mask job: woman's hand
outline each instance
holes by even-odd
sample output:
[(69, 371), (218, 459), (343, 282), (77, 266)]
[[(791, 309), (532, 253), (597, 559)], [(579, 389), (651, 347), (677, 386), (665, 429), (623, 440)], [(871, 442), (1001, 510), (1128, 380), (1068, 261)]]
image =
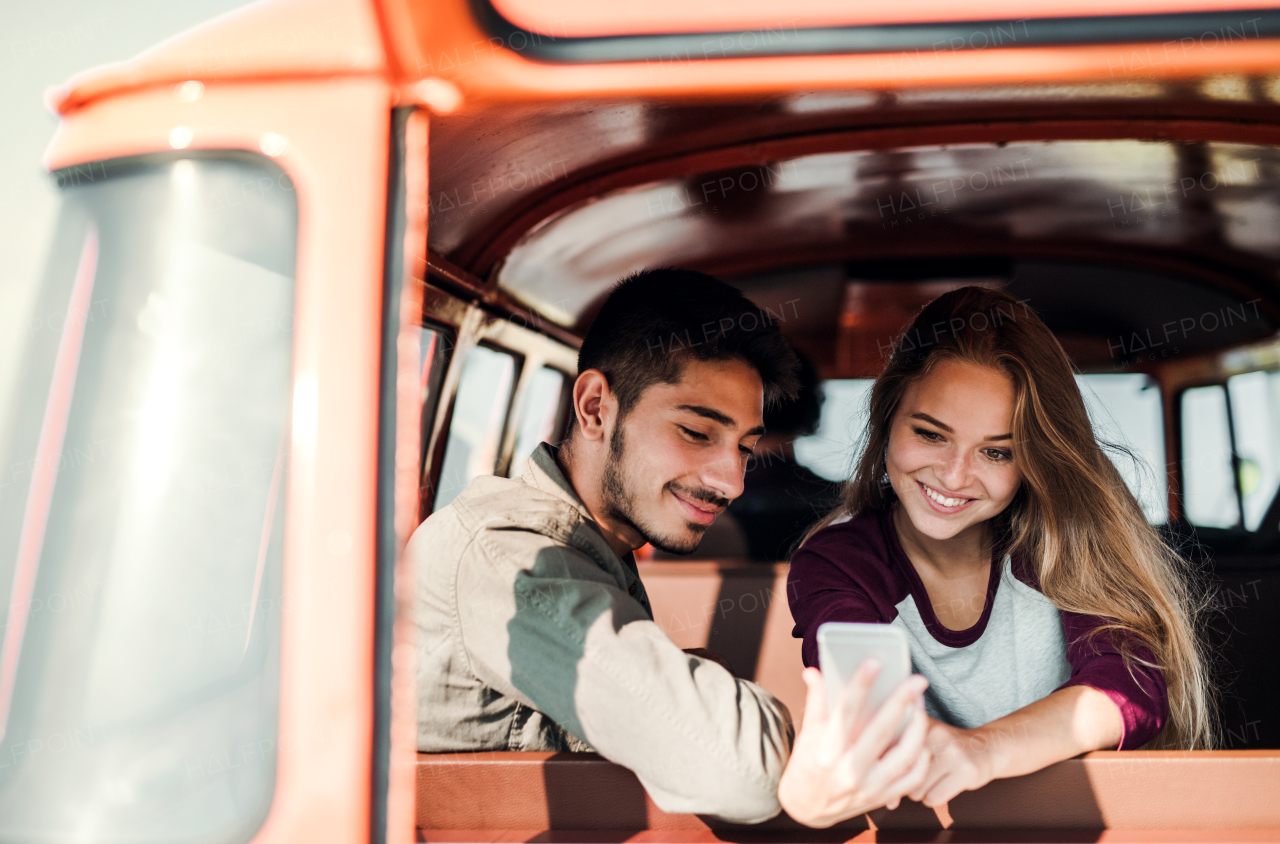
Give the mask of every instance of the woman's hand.
[(940, 807), (962, 792), (979, 788), (995, 778), (996, 763), (993, 753), (995, 746), (982, 729), (965, 729), (954, 727), (930, 718), (925, 744), (932, 753), (932, 763), (925, 780), (909, 792), (909, 798), (930, 807)]
[[(903, 796), (922, 786), (930, 767), (931, 754), (925, 744), (929, 721), (920, 698), (929, 683), (918, 674), (902, 682), (860, 733), (843, 728), (844, 723), (855, 723), (880, 667), (874, 660), (866, 660), (847, 684), (841, 706), (828, 716), (824, 686), (819, 670), (807, 667), (803, 675), (807, 688), (804, 720), (779, 785), (778, 798), (789, 815), (807, 826), (822, 828), (882, 806), (896, 807)], [(893, 742), (898, 727), (909, 713), (911, 721), (899, 740)]]

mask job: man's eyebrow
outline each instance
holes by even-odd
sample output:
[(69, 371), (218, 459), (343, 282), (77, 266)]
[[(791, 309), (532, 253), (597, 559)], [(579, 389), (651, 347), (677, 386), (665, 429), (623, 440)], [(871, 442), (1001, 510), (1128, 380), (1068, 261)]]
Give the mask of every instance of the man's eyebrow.
[[(938, 420), (924, 413), (916, 413), (910, 418), (920, 419), (936, 426), (949, 433), (954, 433), (954, 429)], [(989, 436), (984, 439), (987, 441), (994, 441), (1007, 440), (1012, 438), (1012, 433), (1000, 434), (1002, 435)]]
[[(736, 427), (736, 421), (730, 417), (712, 408), (692, 405), (679, 405), (676, 409), (690, 412), (713, 421), (725, 427)], [(746, 431), (743, 436), (763, 435), (765, 431), (763, 424)]]

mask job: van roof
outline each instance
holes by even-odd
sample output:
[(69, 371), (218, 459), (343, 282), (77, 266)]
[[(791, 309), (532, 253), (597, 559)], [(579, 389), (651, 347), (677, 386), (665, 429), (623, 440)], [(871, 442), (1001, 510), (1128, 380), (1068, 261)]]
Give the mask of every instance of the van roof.
[[(1053, 298), (1065, 322), (1055, 327), (1085, 367), (1114, 363), (1116, 338), (1165, 329), (1170, 319), (1249, 305), (1256, 318), (1191, 340), (1215, 348), (1270, 336), (1280, 324), (1280, 294), (1274, 262), (1280, 250), (1280, 218), (1280, 78), (1274, 71), (1280, 13), (1266, 10), (1219, 12), (1197, 0), (1206, 17), (1185, 14), (1185, 0), (1121, 0), (1112, 10), (1148, 14), (1149, 43), (982, 46), (980, 20), (960, 46), (896, 52), (734, 57), (674, 52), (583, 67), (574, 55), (551, 57), (533, 48), (584, 42), (617, 44), (616, 33), (755, 25), (765, 20), (765, 3), (734, 4), (733, 17), (676, 14), (674, 0), (619, 7), (575, 2), (433, 0), (270, 0), (221, 17), (124, 62), (79, 75), (50, 97), (63, 114), (115, 93), (197, 79), (208, 84), (357, 75), (383, 76), (410, 102), (431, 108), (429, 246), (434, 264), (522, 302), (571, 332), (583, 332), (610, 281), (644, 266), (680, 264), (726, 275), (762, 300), (799, 284), (821, 305), (804, 331), (828, 374), (859, 374), (875, 366), (870, 350), (847, 351), (873, 320), (900, 320), (855, 282), (931, 285), (940, 279), (1018, 282), (1041, 299)], [(796, 24), (860, 23), (826, 0), (793, 3)], [(892, 5), (900, 19), (922, 20), (948, 7), (924, 1)], [(1038, 14), (1097, 14), (1096, 0), (1063, 1)], [(991, 0), (964, 12), (973, 18), (1005, 14), (1008, 2)], [(1169, 20), (1204, 31), (1167, 41)], [(562, 35), (539, 35), (559, 15)], [(892, 280), (876, 261), (897, 263)], [(1150, 303), (1177, 301), (1176, 313)]]

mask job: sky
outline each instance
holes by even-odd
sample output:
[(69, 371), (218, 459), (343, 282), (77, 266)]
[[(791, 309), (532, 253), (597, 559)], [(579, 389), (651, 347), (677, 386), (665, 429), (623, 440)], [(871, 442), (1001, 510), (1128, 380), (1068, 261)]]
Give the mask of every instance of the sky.
[(40, 161), (57, 124), (43, 102), (46, 88), (65, 82), (73, 74), (105, 63), (124, 60), (168, 37), (247, 3), (242, 0), (6, 0), (0, 3), (0, 308), (0, 404), (7, 400), (12, 377), (17, 368), (35, 284), (43, 267), (57, 209), (57, 193)]

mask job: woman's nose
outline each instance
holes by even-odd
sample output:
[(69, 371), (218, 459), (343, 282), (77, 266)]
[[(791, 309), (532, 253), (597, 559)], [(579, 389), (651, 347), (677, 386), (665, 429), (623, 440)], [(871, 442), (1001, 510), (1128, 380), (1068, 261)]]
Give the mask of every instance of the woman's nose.
[(962, 453), (951, 453), (935, 468), (939, 481), (946, 485), (949, 491), (957, 491), (967, 484), (969, 469), (969, 459)]

